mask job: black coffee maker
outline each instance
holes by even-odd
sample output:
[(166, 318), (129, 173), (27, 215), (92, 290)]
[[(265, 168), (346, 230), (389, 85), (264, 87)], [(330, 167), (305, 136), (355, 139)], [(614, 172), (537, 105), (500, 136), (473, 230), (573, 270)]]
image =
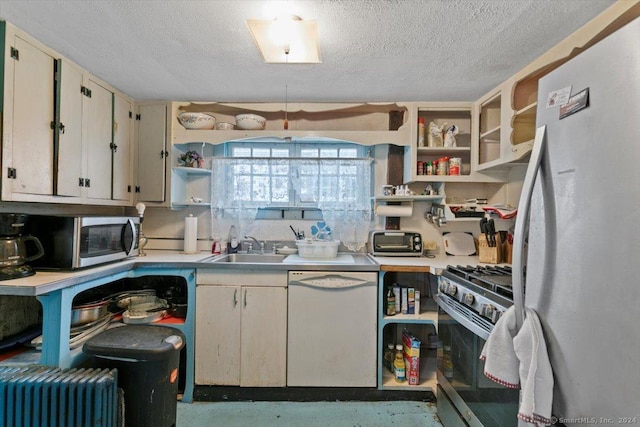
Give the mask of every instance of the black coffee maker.
[[(0, 280), (6, 280), (30, 276), (35, 274), (35, 271), (26, 263), (39, 258), (44, 255), (44, 250), (40, 241), (35, 237), (28, 235), (23, 235), (24, 227), (28, 218), (28, 214), (18, 213), (0, 213)], [(28, 253), (28, 248), (34, 247), (37, 253), (30, 255)]]

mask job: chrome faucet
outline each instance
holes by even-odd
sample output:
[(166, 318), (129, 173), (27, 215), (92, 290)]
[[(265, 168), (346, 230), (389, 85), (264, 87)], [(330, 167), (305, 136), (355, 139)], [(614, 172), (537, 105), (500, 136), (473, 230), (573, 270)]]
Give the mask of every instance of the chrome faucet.
[(260, 253), (264, 255), (265, 243), (264, 241), (259, 241), (254, 237), (245, 235), (244, 238), (246, 239), (253, 240), (260, 248)]

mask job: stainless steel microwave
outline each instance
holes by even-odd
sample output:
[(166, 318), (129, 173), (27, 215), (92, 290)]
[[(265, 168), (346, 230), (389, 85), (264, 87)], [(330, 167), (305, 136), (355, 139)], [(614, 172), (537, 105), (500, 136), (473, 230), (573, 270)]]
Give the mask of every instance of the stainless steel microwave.
[(370, 253), (375, 256), (421, 256), (423, 252), (423, 245), (421, 233), (407, 231), (395, 230), (375, 230), (370, 232), (368, 244)]
[(35, 236), (39, 239), (43, 246), (45, 254), (40, 259), (33, 261), (30, 265), (37, 269), (48, 270), (72, 270), (106, 263), (121, 260), (138, 254), (139, 217), (94, 216), (30, 215), (27, 225), (28, 234)]

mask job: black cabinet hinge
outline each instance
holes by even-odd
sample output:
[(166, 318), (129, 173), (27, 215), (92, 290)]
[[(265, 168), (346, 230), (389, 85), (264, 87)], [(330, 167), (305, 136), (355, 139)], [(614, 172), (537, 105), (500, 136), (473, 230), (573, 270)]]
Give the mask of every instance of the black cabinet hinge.
[(85, 96), (89, 98), (91, 98), (92, 93), (90, 89), (84, 86), (81, 86), (81, 93)]
[(130, 110), (129, 113), (129, 118), (133, 118), (133, 114)]
[(10, 50), (10, 54), (11, 58), (16, 59), (14, 60), (19, 60), (19, 50), (13, 47), (11, 47)]
[(113, 142), (109, 144), (110, 148), (114, 153), (118, 151), (117, 150), (118, 146), (114, 143)]
[(132, 187), (133, 186), (129, 185), (127, 187), (127, 192), (130, 193), (132, 192)]
[(141, 114), (136, 114), (135, 119), (136, 120), (140, 121), (141, 119)]
[(17, 172), (15, 168), (13, 168), (9, 167), (8, 170), (7, 178), (10, 179), (16, 179), (17, 177)]
[(79, 187), (84, 187), (84, 178), (79, 178)]
[(135, 186), (135, 191), (136, 193), (140, 193), (141, 191), (141, 190), (140, 186)]
[(161, 159), (162, 158), (168, 157), (169, 154), (168, 151), (164, 150), (160, 152)]
[(90, 187), (90, 180), (91, 179), (87, 178), (85, 180), (85, 187)]

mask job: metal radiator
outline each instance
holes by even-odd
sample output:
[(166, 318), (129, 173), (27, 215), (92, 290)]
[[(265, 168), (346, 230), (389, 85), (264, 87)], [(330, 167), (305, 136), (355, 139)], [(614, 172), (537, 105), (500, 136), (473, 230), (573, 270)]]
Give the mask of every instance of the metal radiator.
[(37, 366), (27, 367), (0, 367), (0, 427), (116, 427), (118, 423), (118, 404), (117, 371), (105, 369), (65, 369)]

